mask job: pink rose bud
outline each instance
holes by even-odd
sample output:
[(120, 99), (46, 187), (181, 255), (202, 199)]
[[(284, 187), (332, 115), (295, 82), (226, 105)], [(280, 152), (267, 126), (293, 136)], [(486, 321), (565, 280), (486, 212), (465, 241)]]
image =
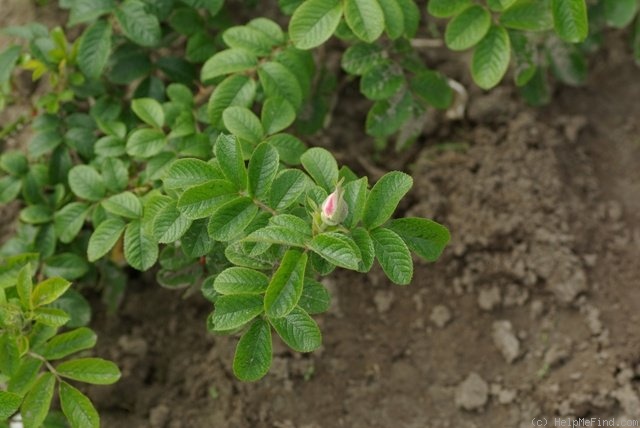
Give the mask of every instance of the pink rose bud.
[(344, 191), (339, 182), (335, 191), (328, 196), (322, 204), (321, 209), (321, 218), (324, 223), (330, 226), (335, 226), (341, 223), (345, 219), (348, 214), (348, 207), (343, 197)]

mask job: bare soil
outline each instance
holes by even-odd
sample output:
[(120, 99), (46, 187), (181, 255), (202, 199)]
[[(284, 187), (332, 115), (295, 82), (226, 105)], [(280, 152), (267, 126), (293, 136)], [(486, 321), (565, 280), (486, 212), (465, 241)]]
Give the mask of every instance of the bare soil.
[[(206, 332), (205, 319), (212, 307), (199, 296), (185, 298), (143, 279), (130, 286), (118, 316), (109, 315), (96, 300), (93, 327), (100, 333), (97, 354), (118, 362), (124, 378), (114, 386), (89, 388), (106, 427), (351, 428), (413, 428), (530, 427), (533, 418), (578, 417), (640, 419), (640, 262), (640, 81), (623, 36), (613, 35), (592, 61), (592, 73), (586, 87), (558, 89), (552, 105), (543, 109), (527, 108), (509, 85), (485, 94), (474, 89), (465, 121), (449, 122), (438, 116), (410, 152), (377, 164), (371, 154), (372, 142), (361, 132), (367, 105), (358, 99), (356, 86), (346, 87), (338, 101), (333, 126), (312, 143), (333, 147), (355, 170), (374, 172), (392, 167), (411, 172), (416, 184), (399, 214), (428, 216), (450, 227), (453, 239), (442, 259), (433, 265), (417, 261), (413, 284), (405, 288), (390, 284), (378, 268), (365, 276), (339, 270), (324, 282), (335, 294), (331, 311), (318, 319), (325, 337), (322, 350), (308, 355), (295, 354), (276, 342), (273, 369), (261, 382), (246, 384), (235, 380), (230, 368), (237, 337), (214, 337)], [(449, 62), (445, 66), (470, 88), (462, 63)]]

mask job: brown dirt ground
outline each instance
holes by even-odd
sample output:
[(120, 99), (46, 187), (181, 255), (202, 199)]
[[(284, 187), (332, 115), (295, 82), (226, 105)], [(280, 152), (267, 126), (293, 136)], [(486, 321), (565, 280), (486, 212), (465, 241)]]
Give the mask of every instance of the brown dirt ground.
[[(361, 428), (530, 427), (532, 418), (581, 417), (640, 419), (640, 331), (638, 327), (640, 300), (640, 85), (637, 71), (622, 37), (614, 36), (592, 61), (592, 74), (586, 87), (559, 89), (551, 107), (536, 110), (525, 107), (510, 86), (484, 94), (474, 90), (465, 121), (450, 123), (438, 118), (409, 153), (390, 162), (413, 173), (416, 185), (401, 210), (406, 214), (432, 217), (451, 228), (453, 241), (438, 264), (417, 263), (412, 286), (393, 287), (378, 268), (365, 276), (340, 271), (325, 281), (335, 294), (331, 311), (318, 319), (324, 334), (324, 348), (307, 356), (293, 353), (277, 342), (272, 372), (259, 382), (247, 385), (236, 380), (230, 370), (236, 337), (212, 337), (204, 327), (210, 305), (197, 295), (186, 299), (144, 280), (130, 287), (118, 316), (109, 316), (97, 302), (94, 325), (100, 336), (97, 354), (117, 361), (124, 378), (114, 386), (89, 388), (106, 427)], [(367, 169), (371, 141), (361, 133), (366, 105), (352, 100), (354, 87), (348, 87), (339, 101), (333, 127), (315, 143), (333, 146), (357, 170)], [(459, 63), (447, 63), (454, 76), (470, 85)], [(466, 143), (465, 150), (443, 150), (443, 143)]]

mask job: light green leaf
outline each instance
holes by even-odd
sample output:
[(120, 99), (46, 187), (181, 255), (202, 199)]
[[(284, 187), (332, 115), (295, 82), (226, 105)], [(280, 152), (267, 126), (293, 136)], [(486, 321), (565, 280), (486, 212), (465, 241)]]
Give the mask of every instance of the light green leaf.
[(87, 255), (89, 262), (94, 262), (109, 252), (120, 238), (126, 226), (124, 222), (118, 218), (110, 218), (100, 223), (91, 236), (88, 244)]
[(488, 5), (491, 10), (497, 12), (501, 12), (510, 7), (516, 0), (487, 0)]
[(405, 242), (410, 249), (423, 258), (429, 261), (433, 261), (437, 260), (448, 243), (450, 239), (450, 233), (445, 227), (431, 220), (420, 218), (409, 218), (396, 219), (390, 222), (388, 227), (399, 235)]
[(303, 98), (301, 87), (295, 74), (291, 70), (281, 63), (273, 61), (262, 63), (258, 70), (258, 75), (264, 91), (268, 97), (276, 97), (286, 99), (296, 111), (301, 107)]
[(301, 157), (301, 162), (305, 169), (318, 185), (325, 189), (328, 192), (332, 192), (335, 188), (339, 175), (337, 163), (335, 159), (331, 153), (325, 149), (317, 147), (315, 147), (306, 151)]
[(92, 201), (98, 201), (106, 194), (106, 188), (103, 179), (96, 169), (87, 165), (77, 165), (70, 170), (68, 177), (69, 185), (73, 193), (80, 198)]
[(342, 15), (342, 3), (338, 0), (307, 0), (296, 9), (291, 18), (289, 25), (289, 34), (295, 46), (300, 49), (311, 49), (325, 42), (334, 32), (338, 26)]
[(384, 61), (384, 57), (382, 49), (376, 44), (356, 43), (348, 48), (343, 55), (341, 61), (341, 65), (344, 70), (351, 74), (358, 75), (362, 75), (374, 66), (378, 65)]
[(167, 170), (163, 179), (165, 189), (172, 190), (185, 188), (206, 183), (212, 180), (223, 178), (221, 172), (211, 164), (198, 159), (185, 158), (174, 161)]
[(158, 246), (154, 239), (145, 232), (139, 220), (134, 220), (126, 227), (124, 238), (124, 255), (129, 265), (138, 270), (145, 271), (152, 267), (156, 262), (158, 255)]
[(20, 351), (18, 348), (17, 337), (7, 331), (0, 335), (0, 372), (10, 377), (18, 370), (20, 362)]
[(242, 49), (226, 49), (215, 54), (204, 63), (201, 72), (201, 79), (205, 84), (218, 77), (229, 74), (243, 72), (255, 68), (258, 64), (257, 57), (253, 54)]
[(258, 212), (258, 208), (249, 197), (239, 197), (222, 205), (219, 209), (214, 212), (209, 221), (208, 230), (209, 236), (215, 240), (222, 241), (231, 241), (244, 231), (244, 230), (251, 222)]
[(508, 69), (511, 53), (509, 36), (506, 30), (500, 26), (492, 26), (490, 30), (484, 38), (476, 47), (474, 51), (471, 68), (473, 78), (477, 85), (486, 90), (493, 88), (501, 81)]
[(243, 239), (247, 242), (260, 242), (272, 244), (279, 244), (304, 248), (309, 238), (308, 236), (294, 229), (282, 226), (269, 226), (256, 230)]
[(223, 80), (219, 85), (217, 85), (210, 98), (207, 108), (207, 115), (212, 126), (219, 127), (222, 125), (222, 114), (225, 109), (231, 106), (251, 107), (256, 94), (256, 84), (255, 80), (247, 76), (241, 75), (231, 75)]
[(46, 372), (41, 375), (26, 395), (20, 408), (20, 412), (24, 426), (29, 427), (40, 427), (48, 414), (53, 396), (56, 379), (52, 373)]
[(152, 228), (155, 239), (160, 243), (169, 243), (174, 242), (181, 238), (192, 224), (192, 220), (186, 217), (181, 211), (177, 209), (175, 202), (172, 202), (160, 210), (157, 214), (154, 219)]
[(315, 236), (309, 245), (310, 249), (332, 264), (352, 270), (357, 270), (360, 259), (360, 255), (354, 242), (346, 236), (335, 232), (325, 232)]
[(260, 294), (266, 291), (269, 283), (269, 278), (264, 274), (255, 270), (242, 267), (230, 267), (221, 272), (214, 280), (214, 289), (219, 293), (224, 295), (231, 294)]
[[(7, 386), (7, 391), (23, 396), (29, 391), (37, 379), (38, 375), (43, 364), (43, 361), (27, 356), (26, 356), (21, 359), (20, 364), (9, 380)], [(47, 326), (43, 324), (36, 324), (36, 326), (42, 327), (53, 330), (55, 333), (55, 328)], [(34, 340), (30, 340), (30, 346), (34, 344)]]
[(35, 320), (45, 325), (57, 328), (62, 326), (70, 320), (70, 316), (65, 311), (58, 309), (45, 307), (41, 307), (36, 309), (33, 313)]
[(90, 267), (84, 257), (82, 257), (74, 253), (66, 252), (68, 253), (59, 253), (45, 259), (43, 268), (43, 272), (46, 276), (51, 277), (58, 276), (68, 280), (74, 280), (82, 277), (88, 272)]
[(270, 206), (277, 211), (280, 211), (287, 208), (296, 202), (304, 192), (310, 180), (302, 171), (295, 169), (288, 169), (279, 173), (275, 179), (271, 187), (270, 200)]
[(221, 134), (218, 138), (214, 150), (215, 154), (224, 175), (235, 185), (238, 190), (244, 190), (247, 186), (247, 174), (242, 149), (240, 144), (235, 136)]
[(44, 357), (49, 360), (57, 360), (85, 349), (89, 349), (95, 346), (97, 338), (96, 334), (88, 328), (84, 327), (82, 327), (57, 335), (47, 342), (41, 354)]
[(268, 137), (265, 141), (275, 147), (278, 151), (280, 160), (286, 164), (291, 165), (299, 165), (302, 154), (307, 150), (307, 146), (299, 139), (291, 134), (284, 133), (280, 133)]
[(237, 106), (232, 106), (225, 109), (222, 116), (225, 127), (234, 135), (238, 138), (246, 141), (254, 145), (258, 144), (264, 136), (264, 132), (260, 120), (252, 111), (245, 107)]
[(72, 428), (100, 428), (100, 419), (98, 413), (89, 399), (77, 389), (65, 382), (61, 382), (59, 388), (60, 401), (63, 413), (67, 418)]
[(479, 5), (474, 5), (466, 9), (461, 13), (452, 19), (447, 25), (445, 33), (445, 42), (448, 48), (455, 51), (460, 51), (468, 49), (476, 45), (487, 33), (491, 26), (491, 14), (487, 9)]
[(237, 191), (233, 185), (227, 180), (212, 180), (203, 184), (188, 188), (180, 197), (177, 204), (177, 208), (187, 219), (196, 219), (209, 217), (224, 204), (230, 201), (238, 195)]
[(555, 31), (561, 39), (570, 43), (577, 43), (585, 40), (588, 35), (589, 27), (585, 0), (552, 0), (552, 9)]
[(22, 182), (19, 178), (11, 176), (7, 176), (0, 178), (0, 204), (6, 204), (10, 202), (16, 198), (20, 192), (22, 186)]
[(548, 0), (518, 0), (500, 15), (500, 23), (508, 28), (525, 31), (546, 31), (553, 28), (553, 17), (551, 13), (550, 4)]
[(115, 16), (126, 37), (141, 46), (150, 47), (157, 45), (160, 41), (161, 37), (161, 30), (159, 22), (156, 16), (147, 12), (145, 3), (139, 0), (125, 0), (115, 12)]
[(267, 315), (271, 318), (279, 318), (287, 315), (294, 309), (298, 302), (302, 293), (304, 277), (307, 261), (307, 254), (295, 249), (289, 249), (283, 257), (280, 265), (274, 274), (265, 293), (264, 306)]
[(16, 290), (21, 303), (22, 307), (26, 309), (31, 309), (31, 298), (33, 289), (33, 285), (31, 264), (27, 263), (18, 273), (16, 281)]
[(249, 26), (235, 26), (230, 28), (229, 28), (222, 33), (222, 40), (231, 48), (233, 48), (245, 50), (257, 56), (267, 56), (271, 51), (273, 45), (272, 44), (270, 38), (260, 31)]
[(259, 31), (270, 40), (271, 45), (276, 45), (281, 44), (285, 42), (285, 37), (280, 25), (270, 19), (261, 17), (250, 20), (246, 27), (249, 27), (255, 29)]
[(113, 362), (98, 358), (81, 358), (67, 361), (56, 366), (56, 370), (60, 376), (70, 379), (82, 382), (99, 385), (107, 385), (112, 384), (119, 380), (121, 376), (120, 370)]
[(116, 6), (114, 0), (74, 0), (70, 12), (68, 25), (73, 26), (77, 24), (91, 21), (104, 14), (111, 12)]
[(377, 0), (345, 0), (344, 7), (344, 13), (347, 24), (358, 38), (366, 42), (370, 43), (378, 39), (384, 30), (385, 24), (384, 13)]
[(139, 98), (131, 101), (131, 108), (136, 115), (145, 123), (157, 129), (161, 129), (164, 125), (165, 121), (165, 115), (161, 104), (156, 100), (152, 98)]
[(254, 151), (249, 162), (248, 173), (249, 194), (262, 201), (266, 201), (273, 182), (279, 168), (279, 156), (277, 151), (274, 147), (267, 143), (261, 143)]
[(289, 102), (283, 98), (277, 97), (269, 97), (264, 103), (261, 112), (261, 118), (262, 126), (266, 135), (274, 134), (287, 128), (295, 121), (296, 115), (295, 110)]
[[(29, 166), (27, 158), (22, 152), (14, 151), (5, 151), (0, 157), (0, 168), (6, 172), (16, 177), (20, 177), (24, 175), (28, 172)], [(0, 66), (2, 65), (1, 62), (3, 54), (0, 54)], [(0, 82), (4, 81), (3, 80), (0, 75)]]
[(126, 191), (110, 197), (102, 202), (102, 206), (106, 211), (119, 216), (132, 219), (141, 218), (143, 211), (142, 205), (139, 198), (131, 192)]
[(22, 222), (29, 224), (39, 224), (48, 223), (52, 220), (53, 216), (52, 210), (48, 207), (44, 205), (37, 204), (28, 206), (22, 209), (19, 217)]
[(92, 79), (96, 79), (100, 77), (106, 65), (111, 52), (111, 44), (112, 28), (110, 23), (105, 20), (99, 20), (87, 28), (80, 41), (77, 60), (80, 70), (88, 77)]
[(370, 192), (365, 205), (365, 209), (363, 217), (363, 222), (366, 228), (371, 229), (381, 225), (389, 219), (395, 210), (399, 202), (410, 189), (412, 187), (413, 181), (410, 176), (402, 172), (397, 171), (393, 171), (384, 175), (374, 186)]
[(396, 0), (385, 0), (379, 1), (379, 5), (382, 9), (384, 16), (385, 30), (390, 39), (394, 40), (400, 37), (405, 33), (404, 18), (404, 14), (400, 3)]
[(71, 283), (61, 278), (48, 278), (35, 286), (32, 295), (32, 302), (33, 308), (51, 303), (61, 296), (71, 285)]
[(146, 158), (149, 158), (159, 153), (164, 147), (166, 143), (166, 139), (164, 133), (159, 130), (143, 128), (144, 129), (137, 129), (130, 134), (126, 144), (126, 152), (131, 156)]
[(638, 0), (604, 0), (604, 4), (605, 16), (608, 24), (617, 28), (624, 28), (630, 24), (638, 11)]
[(298, 306), (308, 313), (311, 314), (316, 314), (325, 312), (329, 309), (331, 301), (331, 296), (327, 289), (320, 283), (308, 277), (304, 281), (304, 285), (302, 294), (298, 303)]
[(272, 325), (278, 334), (289, 347), (298, 352), (310, 352), (319, 348), (322, 343), (322, 336), (319, 328), (313, 319), (302, 309), (296, 306), (287, 316), (269, 320)]
[(472, 4), (472, 0), (429, 0), (427, 5), (427, 9), (429, 13), (435, 17), (440, 18), (448, 18), (459, 14), (469, 6)]
[(235, 294), (219, 296), (215, 304), (215, 309), (210, 318), (210, 322), (213, 331), (224, 331), (233, 330), (242, 326), (263, 312), (264, 308), (262, 296), (253, 294)]
[(453, 100), (453, 91), (447, 82), (447, 78), (440, 73), (435, 71), (425, 69), (419, 73), (415, 74), (410, 83), (411, 90), (435, 108), (440, 109), (446, 109), (450, 107)]
[(17, 411), (20, 406), (22, 402), (22, 398), (20, 395), (10, 392), (4, 391), (0, 391), (0, 420), (5, 421), (10, 417)]
[(111, 192), (120, 192), (126, 189), (129, 183), (129, 172), (123, 161), (117, 158), (109, 157), (104, 159), (101, 165), (101, 171), (105, 185)]
[(268, 372), (272, 359), (272, 348), (271, 327), (264, 319), (257, 319), (243, 335), (238, 343), (235, 354), (233, 364), (233, 369), (235, 376), (242, 381), (249, 382), (258, 380), (264, 376)]
[(403, 240), (394, 232), (388, 229), (382, 228), (378, 228), (369, 232), (374, 244), (376, 257), (387, 277), (393, 282), (399, 285), (406, 285), (410, 283), (413, 275), (413, 264), (410, 252)]
[(66, 293), (50, 305), (48, 306), (54, 308), (63, 310), (69, 314), (71, 318), (65, 327), (73, 328), (87, 325), (91, 319), (91, 307), (88, 301), (78, 292), (73, 289), (69, 289)]

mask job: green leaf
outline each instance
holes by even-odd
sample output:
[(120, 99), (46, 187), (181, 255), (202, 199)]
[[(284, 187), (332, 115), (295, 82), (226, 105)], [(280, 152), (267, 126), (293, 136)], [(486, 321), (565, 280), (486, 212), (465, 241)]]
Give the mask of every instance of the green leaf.
[(237, 329), (245, 324), (263, 312), (264, 308), (262, 296), (253, 294), (234, 294), (230, 295), (219, 296), (215, 304), (215, 309), (210, 319), (213, 331), (225, 331)]
[(269, 278), (262, 273), (255, 270), (242, 267), (230, 267), (221, 272), (215, 279), (214, 284), (214, 289), (219, 293), (223, 295), (232, 294), (260, 294), (265, 292), (269, 283)]
[(365, 209), (363, 217), (363, 222), (366, 228), (371, 229), (381, 225), (389, 219), (395, 210), (399, 202), (412, 187), (413, 181), (409, 175), (398, 171), (393, 171), (384, 175), (374, 186), (370, 192), (365, 205)]
[(230, 28), (229, 28), (222, 33), (222, 40), (231, 48), (235, 48), (245, 50), (257, 56), (265, 56), (269, 55), (273, 46), (270, 39), (265, 34), (258, 30), (249, 26), (235, 26)]
[(448, 48), (455, 51), (460, 51), (468, 49), (476, 45), (487, 33), (491, 26), (491, 14), (487, 9), (479, 5), (475, 5), (469, 7), (450, 21), (446, 27), (445, 36), (445, 42)]
[(446, 77), (440, 73), (435, 71), (425, 69), (413, 77), (410, 82), (410, 86), (412, 91), (432, 106), (438, 109), (446, 109), (450, 107), (453, 100), (453, 91), (449, 85)]
[(394, 232), (388, 229), (382, 228), (378, 228), (369, 232), (374, 244), (376, 257), (387, 277), (393, 282), (399, 285), (406, 285), (410, 283), (413, 275), (413, 264), (410, 252), (403, 240)]
[(275, 22), (270, 19), (261, 17), (250, 20), (246, 27), (255, 29), (261, 32), (263, 36), (266, 36), (269, 40), (271, 45), (276, 45), (281, 44), (285, 42), (285, 36), (280, 26)]
[(254, 151), (249, 162), (248, 173), (249, 194), (262, 201), (266, 200), (274, 180), (279, 168), (279, 156), (277, 151), (274, 147), (267, 143), (261, 143)]
[(139, 198), (131, 192), (127, 191), (110, 197), (102, 202), (102, 205), (105, 210), (113, 214), (123, 217), (133, 219), (140, 218), (143, 212), (142, 205)]
[(300, 49), (310, 49), (322, 44), (332, 35), (338, 26), (342, 15), (342, 3), (338, 0), (307, 0), (296, 9), (291, 18), (289, 25), (289, 34), (295, 46)]
[(404, 16), (401, 4), (396, 0), (388, 0), (386, 1), (379, 1), (379, 5), (382, 9), (384, 16), (385, 30), (390, 39), (394, 40), (400, 37), (405, 33)]
[(99, 385), (108, 385), (116, 382), (120, 379), (121, 374), (118, 368), (113, 362), (98, 358), (80, 358), (75, 360), (66, 361), (56, 366), (56, 370), (60, 376), (70, 379), (82, 382)]
[(125, 0), (115, 12), (115, 16), (126, 37), (141, 46), (150, 47), (157, 45), (160, 41), (161, 37), (161, 30), (159, 22), (156, 16), (147, 12), (145, 3), (139, 0)]
[(412, 116), (413, 108), (413, 100), (411, 95), (407, 90), (403, 93), (396, 94), (392, 99), (379, 101), (375, 103), (368, 113), (366, 123), (366, 130), (369, 135), (380, 138), (386, 137), (398, 131), (407, 120)]
[(557, 39), (547, 41), (547, 52), (550, 62), (551, 68), (554, 74), (559, 80), (568, 85), (577, 86), (584, 84), (587, 78), (588, 68), (586, 58), (579, 48), (574, 45), (563, 42)]
[(0, 84), (4, 84), (10, 80), (12, 72), (20, 56), (22, 48), (14, 45), (7, 48), (0, 53)]
[(278, 334), (289, 347), (298, 352), (310, 352), (319, 348), (322, 343), (322, 336), (319, 328), (315, 322), (303, 309), (296, 307), (287, 315), (280, 318), (268, 319)]
[(348, 48), (343, 55), (341, 61), (341, 65), (344, 70), (350, 74), (359, 75), (363, 74), (376, 65), (381, 64), (384, 60), (383, 50), (376, 44), (356, 43)]
[(22, 402), (22, 398), (20, 395), (10, 392), (4, 391), (0, 391), (0, 420), (4, 421), (8, 419), (17, 411), (20, 406)]
[(184, 252), (188, 257), (196, 258), (205, 255), (211, 251), (214, 243), (210, 238), (207, 231), (208, 219), (201, 219), (193, 222), (190, 228), (186, 231), (181, 240), (181, 244)]
[(304, 248), (309, 237), (294, 229), (282, 226), (268, 226), (257, 230), (248, 235), (244, 240), (248, 242), (260, 242), (272, 244), (279, 244)]
[(421, 14), (420, 10), (417, 5), (415, 0), (396, 0), (400, 6), (403, 13), (404, 25), (404, 36), (410, 39), (415, 38), (420, 24)]
[(152, 98), (139, 98), (131, 101), (131, 107), (134, 113), (145, 123), (157, 129), (161, 129), (164, 125), (165, 121), (165, 116), (164, 111), (160, 103), (156, 100)]
[(257, 319), (243, 335), (238, 343), (235, 354), (233, 364), (233, 370), (236, 377), (244, 382), (256, 381), (265, 376), (270, 367), (272, 359), (272, 348), (271, 327), (264, 319)]
[(294, 72), (279, 62), (271, 61), (261, 64), (258, 70), (258, 75), (264, 91), (268, 97), (276, 97), (286, 99), (296, 111), (301, 107), (303, 98), (302, 93), (302, 89)]
[(189, 36), (201, 31), (203, 31), (204, 27), (203, 19), (197, 11), (191, 8), (183, 7), (185, 8), (177, 8), (170, 18), (169, 23), (173, 29), (174, 29), (179, 33)]
[(44, 357), (48, 360), (57, 360), (85, 349), (89, 349), (95, 346), (97, 338), (96, 334), (88, 328), (84, 327), (82, 327), (57, 335), (47, 342), (41, 354)]
[(390, 61), (385, 61), (368, 69), (361, 78), (360, 83), (360, 90), (363, 95), (372, 100), (380, 100), (389, 98), (393, 95), (398, 92), (405, 82), (404, 73), (400, 67)]
[(377, 0), (345, 0), (344, 7), (344, 13), (347, 24), (358, 38), (366, 42), (370, 43), (378, 39), (384, 30), (385, 24), (384, 13)]
[(18, 294), (22, 307), (26, 309), (31, 309), (31, 297), (33, 289), (32, 272), (31, 266), (28, 262), (18, 273), (16, 281), (16, 290)]
[(38, 224), (49, 223), (53, 218), (53, 214), (50, 208), (44, 205), (37, 204), (39, 205), (31, 205), (26, 207), (21, 210), (19, 218), (22, 222), (30, 224)]
[(308, 277), (304, 281), (304, 285), (302, 294), (298, 303), (298, 306), (308, 313), (311, 314), (316, 314), (325, 312), (329, 309), (331, 301), (331, 296), (327, 289), (320, 283)]
[(243, 72), (252, 69), (256, 68), (258, 64), (257, 57), (253, 54), (242, 49), (228, 49), (219, 52), (214, 55), (205, 62), (201, 71), (201, 79), (204, 83), (208, 83), (212, 80), (220, 76), (230, 74)]
[(28, 427), (40, 427), (48, 414), (53, 396), (56, 379), (52, 373), (46, 372), (41, 375), (26, 395), (20, 409), (23, 424)]
[(129, 265), (138, 270), (145, 271), (152, 267), (156, 262), (158, 255), (158, 246), (152, 237), (145, 232), (139, 220), (134, 220), (126, 227), (124, 238), (124, 255)]
[(106, 13), (110, 13), (116, 6), (114, 0), (74, 0), (71, 7), (68, 25), (73, 26), (77, 24), (91, 21)]
[(448, 18), (457, 15), (467, 8), (468, 6), (472, 4), (472, 0), (429, 0), (427, 5), (427, 9), (430, 14), (435, 17), (440, 18)]
[(277, 211), (284, 210), (296, 202), (304, 192), (309, 181), (308, 177), (301, 171), (296, 169), (288, 169), (279, 173), (275, 179), (271, 187), (270, 200), (270, 206)]
[(18, 177), (25, 175), (29, 171), (29, 166), (28, 161), (26, 157), (23, 153), (16, 151), (7, 151), (0, 156), (0, 168), (13, 176)]
[(89, 399), (77, 389), (65, 382), (61, 382), (59, 388), (60, 401), (62, 409), (72, 428), (100, 428), (100, 419), (98, 413)]
[(84, 257), (82, 257), (74, 253), (59, 253), (45, 259), (43, 269), (44, 274), (49, 277), (59, 276), (70, 281), (80, 278), (86, 274), (90, 268)]
[(515, 0), (487, 0), (487, 3), (491, 10), (497, 12), (501, 12), (508, 8), (513, 4)]
[[(7, 386), (7, 391), (23, 396), (29, 391), (37, 379), (38, 375), (43, 364), (44, 363), (40, 360), (27, 356), (21, 359), (20, 364), (9, 380)], [(43, 326), (43, 324), (35, 324), (38, 326)], [(50, 327), (45, 328), (50, 328), (55, 331), (55, 329)], [(30, 345), (33, 345), (33, 341), (31, 341)]]
[(307, 254), (295, 249), (289, 249), (284, 255), (280, 265), (274, 274), (265, 293), (264, 302), (264, 308), (267, 315), (271, 318), (278, 318), (283, 317), (290, 313), (296, 306), (300, 298), (302, 292), (305, 270), (307, 262)]
[(119, 192), (127, 188), (129, 181), (129, 172), (123, 161), (117, 158), (109, 157), (104, 159), (101, 165), (101, 171), (105, 185), (110, 191)]
[(517, 86), (523, 86), (533, 78), (538, 67), (537, 62), (537, 47), (529, 39), (524, 32), (510, 31), (509, 35), (514, 57), (515, 66), (514, 75), (514, 79)]
[(604, 8), (607, 24), (617, 28), (624, 28), (630, 24), (638, 11), (638, 0), (604, 0)]
[(388, 227), (399, 235), (405, 242), (409, 248), (421, 257), (429, 261), (433, 261), (437, 260), (448, 243), (450, 239), (450, 233), (445, 227), (431, 220), (420, 218), (403, 218), (390, 221)]
[(360, 259), (356, 245), (347, 236), (334, 232), (325, 232), (315, 236), (309, 245), (310, 249), (323, 258), (333, 264), (351, 270), (357, 270)]
[(486, 90), (491, 89), (499, 83), (507, 72), (510, 60), (510, 40), (507, 32), (502, 26), (492, 26), (490, 30), (485, 37), (476, 47), (474, 51), (471, 68), (473, 78), (477, 85)]
[(16, 372), (19, 367), (20, 361), (20, 352), (18, 348), (17, 337), (5, 331), (0, 337), (0, 372), (10, 377)]
[(137, 129), (130, 134), (126, 144), (126, 152), (131, 156), (146, 158), (152, 157), (160, 152), (164, 147), (166, 143), (166, 139), (164, 133), (159, 130), (143, 128), (144, 129)]
[(264, 103), (261, 112), (261, 118), (262, 126), (266, 135), (274, 134), (283, 130), (290, 126), (295, 121), (296, 115), (295, 110), (289, 102), (283, 98), (277, 97), (269, 97)]
[(174, 242), (182, 237), (192, 224), (192, 220), (186, 217), (181, 211), (177, 209), (175, 201), (160, 210), (155, 217), (152, 226), (154, 238), (160, 243), (169, 243)]
[(305, 169), (318, 185), (325, 189), (328, 192), (332, 192), (336, 186), (339, 174), (336, 160), (330, 152), (322, 148), (316, 147), (308, 150), (301, 156), (301, 162)]
[(238, 190), (244, 190), (247, 186), (247, 172), (244, 162), (244, 158), (240, 142), (233, 136), (221, 134), (218, 138), (214, 150), (215, 154), (224, 175), (235, 185)]
[(79, 68), (85, 75), (91, 79), (98, 79), (102, 73), (107, 63), (111, 50), (111, 44), (112, 28), (110, 23), (105, 20), (98, 20), (86, 30), (80, 41), (77, 60)]
[(6, 176), (1, 178), (0, 179), (0, 203), (5, 204), (9, 203), (17, 197), (20, 192), (22, 185), (22, 181), (18, 178), (10, 176)]
[(354, 242), (360, 251), (361, 259), (358, 266), (358, 270), (361, 272), (368, 272), (372, 267), (375, 256), (375, 249), (371, 238), (367, 230), (361, 227), (359, 227), (351, 231), (351, 236)]
[(271, 136), (265, 140), (267, 142), (273, 146), (278, 150), (280, 160), (286, 164), (291, 165), (300, 165), (300, 158), (307, 149), (306, 145), (296, 137), (292, 135), (284, 133), (280, 133)]
[(548, 0), (518, 0), (500, 15), (500, 23), (508, 28), (525, 31), (546, 31), (553, 28), (553, 18)]
[(58, 309), (45, 307), (41, 307), (36, 309), (33, 314), (36, 321), (49, 326), (57, 328), (62, 326), (70, 320), (70, 316), (65, 311)]
[(206, 183), (212, 180), (223, 178), (220, 172), (211, 164), (198, 159), (185, 158), (174, 161), (167, 170), (163, 179), (165, 189), (170, 190), (180, 189), (202, 184)]
[(64, 141), (58, 130), (57, 129), (50, 130), (39, 132), (28, 142), (28, 151), (31, 157), (39, 157), (52, 151)]
[(238, 194), (234, 186), (228, 180), (212, 180), (203, 184), (188, 188), (180, 197), (177, 203), (177, 208), (187, 219), (196, 219), (209, 217), (224, 204), (235, 198)]
[(68, 177), (69, 185), (73, 193), (80, 198), (92, 201), (98, 201), (106, 194), (106, 188), (103, 179), (96, 169), (87, 165), (77, 165), (70, 170)]
[(552, 11), (555, 30), (560, 38), (570, 43), (577, 43), (585, 40), (588, 35), (589, 27), (588, 23), (587, 10), (585, 0), (552, 0)]
[(54, 301), (62, 295), (71, 285), (71, 283), (61, 278), (49, 278), (37, 284), (32, 293), (32, 299), (33, 307), (36, 307), (48, 304)]
[(115, 136), (108, 135), (101, 138), (97, 140), (94, 146), (94, 150), (97, 155), (105, 157), (112, 157), (120, 156), (126, 153), (125, 148), (125, 142), (122, 138)]
[(222, 119), (223, 111), (231, 106), (251, 107), (256, 94), (256, 82), (252, 78), (242, 75), (231, 75), (217, 85), (210, 98), (207, 108), (207, 114), (212, 126), (219, 127), (222, 125)]
[(70, 243), (77, 235), (82, 227), (89, 212), (89, 204), (78, 202), (72, 202), (54, 214), (54, 227), (56, 235), (62, 243)]
[(209, 221), (208, 230), (209, 236), (214, 239), (220, 241), (231, 241), (244, 231), (244, 230), (251, 222), (258, 212), (258, 208), (249, 197), (239, 197), (226, 203), (213, 213)]
[(66, 327), (73, 328), (87, 325), (91, 318), (91, 308), (89, 303), (80, 293), (70, 288), (64, 295), (50, 305), (49, 307), (62, 310), (69, 314), (71, 317), (70, 321), (66, 324)]
[(231, 106), (224, 110), (222, 117), (223, 117), (223, 122), (226, 128), (239, 139), (244, 140), (254, 145), (258, 144), (264, 136), (264, 131), (260, 121), (258, 118), (252, 111), (245, 107), (237, 106)]
[(88, 261), (93, 262), (99, 259), (109, 252), (120, 238), (126, 226), (122, 220), (118, 218), (110, 218), (100, 223), (92, 234), (89, 240), (87, 252)]

